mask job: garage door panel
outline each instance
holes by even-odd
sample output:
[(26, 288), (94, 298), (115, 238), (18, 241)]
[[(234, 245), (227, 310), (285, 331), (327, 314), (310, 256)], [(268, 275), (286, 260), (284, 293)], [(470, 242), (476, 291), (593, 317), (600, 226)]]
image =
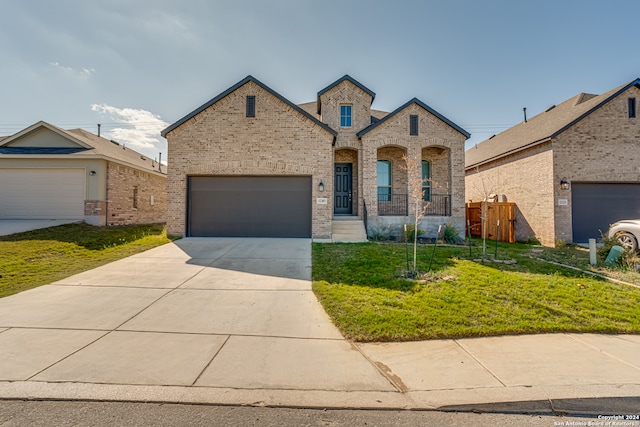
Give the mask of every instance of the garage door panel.
[(600, 238), (600, 231), (605, 234), (611, 224), (622, 219), (633, 219), (640, 218), (640, 184), (632, 183), (572, 183), (572, 207), (573, 241), (579, 243), (587, 242), (589, 238)]
[(83, 219), (84, 215), (85, 183), (85, 169), (48, 169), (44, 168), (32, 169), (27, 168), (21, 169), (0, 169), (0, 219)]
[(311, 177), (191, 177), (189, 193), (189, 235), (194, 236), (255, 237), (311, 237)]

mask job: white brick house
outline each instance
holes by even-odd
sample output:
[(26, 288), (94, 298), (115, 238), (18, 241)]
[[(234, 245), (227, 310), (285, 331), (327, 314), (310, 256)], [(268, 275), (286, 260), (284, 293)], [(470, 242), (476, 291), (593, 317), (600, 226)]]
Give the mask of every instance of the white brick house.
[(428, 215), (423, 220), (423, 227), (432, 229), (445, 222), (453, 222), (462, 229), (464, 222), (464, 141), (470, 136), (467, 132), (419, 100), (414, 98), (391, 113), (370, 109), (376, 94), (346, 74), (318, 92), (315, 102), (295, 105), (250, 75), (161, 132), (168, 139), (170, 169), (168, 175), (168, 231), (173, 234), (195, 236), (281, 236), (327, 239), (332, 238), (332, 223), (339, 218), (365, 219), (365, 205), (369, 225), (403, 223), (413, 212), (407, 202), (408, 187), (402, 154), (421, 162), (425, 177), (434, 183), (425, 190), (429, 202)]
[(591, 238), (599, 238), (601, 231), (605, 233), (610, 224), (621, 219), (640, 218), (640, 124), (637, 109), (637, 101), (640, 97), (640, 78), (599, 95), (581, 93), (467, 150), (466, 155), (466, 191), (468, 200), (481, 201), (489, 193), (505, 195), (508, 201), (516, 203), (516, 238), (521, 241), (534, 236), (544, 245), (554, 246), (557, 241), (582, 243)]

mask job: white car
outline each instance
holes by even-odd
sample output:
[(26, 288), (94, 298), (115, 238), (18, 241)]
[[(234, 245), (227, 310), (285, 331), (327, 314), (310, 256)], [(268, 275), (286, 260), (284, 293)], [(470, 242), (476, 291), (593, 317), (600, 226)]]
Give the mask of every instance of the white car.
[(611, 225), (608, 234), (608, 238), (616, 238), (619, 242), (621, 246), (630, 251), (638, 251), (640, 239), (640, 218), (635, 220), (621, 220)]

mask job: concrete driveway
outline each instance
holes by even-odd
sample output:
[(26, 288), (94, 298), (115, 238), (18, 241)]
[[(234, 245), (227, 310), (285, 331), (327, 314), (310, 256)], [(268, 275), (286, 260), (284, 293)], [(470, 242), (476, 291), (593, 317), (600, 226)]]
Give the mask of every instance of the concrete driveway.
[[(631, 404), (637, 408), (640, 391), (640, 335), (616, 336), (584, 334), (556, 334), (396, 343), (347, 343), (326, 315), (311, 289), (311, 242), (307, 239), (262, 239), (186, 238), (54, 283), (0, 299), (0, 399), (62, 399), (173, 402), (314, 407), (469, 409), (471, 404), (519, 401), (527, 411), (568, 411), (569, 404), (582, 411), (587, 398), (635, 396)], [(607, 406), (600, 413), (626, 413), (621, 409)]]
[(311, 290), (311, 243), (309, 239), (269, 239), (187, 238), (53, 283), (0, 300), (0, 381), (26, 381), (34, 384), (69, 383), (230, 388), (239, 389), (350, 391), (396, 391), (393, 385), (355, 348), (346, 342), (331, 322)]

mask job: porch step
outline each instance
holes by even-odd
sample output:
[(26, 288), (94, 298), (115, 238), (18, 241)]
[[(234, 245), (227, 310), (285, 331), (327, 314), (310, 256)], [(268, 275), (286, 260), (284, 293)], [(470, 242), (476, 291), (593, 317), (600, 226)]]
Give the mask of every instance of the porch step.
[(367, 242), (367, 237), (362, 219), (355, 217), (343, 217), (341, 218), (335, 218), (332, 222), (332, 242)]

